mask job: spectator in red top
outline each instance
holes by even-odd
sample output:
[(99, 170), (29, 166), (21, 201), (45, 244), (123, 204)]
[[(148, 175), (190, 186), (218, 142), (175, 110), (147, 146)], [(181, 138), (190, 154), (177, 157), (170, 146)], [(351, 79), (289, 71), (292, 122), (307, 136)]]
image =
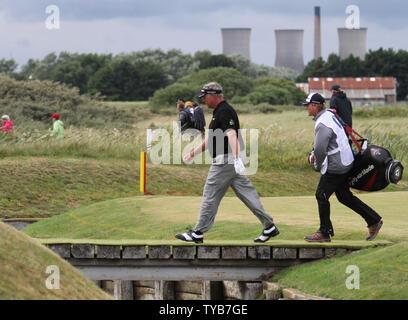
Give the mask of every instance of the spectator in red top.
[(10, 119), (8, 115), (3, 115), (1, 118), (3, 122), (3, 126), (1, 127), (0, 128), (1, 132), (4, 134), (10, 133), (13, 136), (15, 136), (13, 127), (13, 123)]

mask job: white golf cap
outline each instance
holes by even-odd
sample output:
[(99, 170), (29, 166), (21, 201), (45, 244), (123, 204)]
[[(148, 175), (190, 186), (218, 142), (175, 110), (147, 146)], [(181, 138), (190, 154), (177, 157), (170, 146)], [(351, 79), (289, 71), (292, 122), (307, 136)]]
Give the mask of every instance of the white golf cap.
[(8, 115), (4, 115), (0, 118), (3, 119), (10, 120), (9, 116)]

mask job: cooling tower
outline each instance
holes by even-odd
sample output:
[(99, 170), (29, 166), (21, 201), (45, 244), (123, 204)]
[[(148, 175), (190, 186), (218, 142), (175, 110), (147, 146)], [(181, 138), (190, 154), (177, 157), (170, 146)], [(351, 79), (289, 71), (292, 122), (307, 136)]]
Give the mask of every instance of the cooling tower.
[(227, 56), (233, 55), (235, 54), (239, 54), (250, 59), (250, 40), (251, 28), (221, 28), (223, 44), (223, 54)]
[(356, 57), (360, 57), (364, 61), (366, 52), (367, 32), (367, 28), (353, 29), (342, 28), (338, 28), (339, 42), (339, 55), (341, 59), (345, 59), (351, 54)]
[(304, 68), (303, 51), (303, 30), (287, 30), (275, 30), (276, 44), (276, 54), (275, 67), (284, 67), (289, 68), (294, 70), (300, 74), (303, 73)]
[(314, 59), (321, 57), (321, 26), (320, 11), (320, 7), (314, 7), (315, 11), (314, 30)]

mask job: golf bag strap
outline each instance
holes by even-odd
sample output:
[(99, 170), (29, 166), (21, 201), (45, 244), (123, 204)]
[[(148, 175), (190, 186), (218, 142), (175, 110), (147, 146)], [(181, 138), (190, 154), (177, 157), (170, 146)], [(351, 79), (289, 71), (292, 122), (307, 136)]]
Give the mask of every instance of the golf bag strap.
[(364, 140), (366, 139), (363, 137), (353, 129), (340, 118), (335, 109), (330, 109), (330, 111), (332, 111), (336, 117), (345, 129), (346, 131), (349, 135), (354, 143), (360, 151), (362, 150), (362, 146), (361, 145), (358, 141), (353, 134), (357, 135), (360, 138)]

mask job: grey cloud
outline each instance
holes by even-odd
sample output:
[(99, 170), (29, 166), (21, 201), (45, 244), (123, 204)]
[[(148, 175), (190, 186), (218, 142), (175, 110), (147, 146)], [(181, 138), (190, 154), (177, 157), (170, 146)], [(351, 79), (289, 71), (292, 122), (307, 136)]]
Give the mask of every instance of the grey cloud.
[(21, 47), (27, 48), (31, 46), (31, 41), (25, 38), (21, 38), (23, 39), (18, 39), (16, 42), (17, 45)]
[[(222, 47), (220, 28), (245, 26), (252, 28), (251, 41), (251, 57), (254, 62), (274, 65), (275, 47), (274, 29), (285, 28), (300, 28), (305, 30), (304, 39), (304, 52), (305, 64), (312, 58), (313, 28), (313, 6), (320, 5), (322, 13), (322, 41), (323, 57), (338, 50), (337, 27), (342, 27), (346, 18), (345, 9), (350, 2), (337, 0), (336, 4), (331, 0), (300, 1), (264, 0), (245, 1), (239, 0), (218, 0), (196, 1), (176, 0), (171, 3), (157, 0), (133, 1), (124, 0), (120, 1), (107, 0), (89, 1), (69, 0), (52, 0), (20, 1), (2, 0), (0, 4), (0, 35), (3, 44), (0, 48), (0, 58), (14, 58), (20, 63), (25, 63), (28, 58), (41, 58), (53, 51), (116, 53), (151, 48), (161, 48), (165, 50), (178, 47), (184, 52), (193, 53), (197, 50), (208, 49), (215, 53), (221, 53)], [(362, 26), (368, 27), (368, 48), (391, 47), (408, 50), (405, 23), (399, 25), (398, 20), (407, 4), (396, 1), (389, 0), (387, 5), (382, 4), (377, 6), (382, 13), (376, 12), (376, 1), (362, 1), (350, 0), (360, 6)], [(45, 8), (51, 4), (59, 5), (61, 13), (61, 30), (46, 30), (44, 22), (46, 17)]]
[(390, 28), (399, 28), (405, 25), (408, 3), (404, 0), (355, 0), (351, 2), (347, 1), (317, 0), (234, 0), (175, 0), (171, 1), (157, 0), (38, 0), (22, 0), (18, 1), (8, 0), (3, 0), (0, 6), (0, 10), (6, 12), (9, 18), (25, 21), (35, 21), (42, 20), (46, 17), (45, 8), (52, 3), (60, 7), (61, 18), (72, 20), (100, 20), (124, 17), (130, 18), (145, 17), (184, 17), (179, 23), (186, 24), (191, 14), (206, 14), (219, 11), (225, 13), (225, 20), (232, 12), (247, 10), (255, 12), (276, 14), (277, 13), (286, 14), (295, 16), (307, 14), (313, 14), (313, 6), (321, 6), (322, 15), (333, 17), (346, 16), (345, 11), (346, 6), (352, 4), (359, 5), (362, 23), (369, 21), (374, 21), (379, 25)]

